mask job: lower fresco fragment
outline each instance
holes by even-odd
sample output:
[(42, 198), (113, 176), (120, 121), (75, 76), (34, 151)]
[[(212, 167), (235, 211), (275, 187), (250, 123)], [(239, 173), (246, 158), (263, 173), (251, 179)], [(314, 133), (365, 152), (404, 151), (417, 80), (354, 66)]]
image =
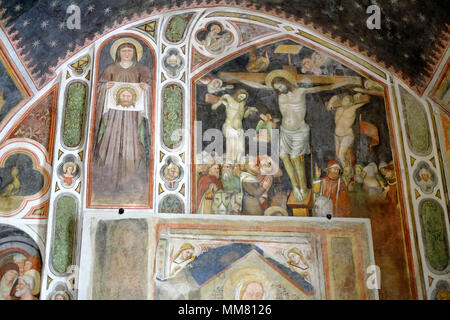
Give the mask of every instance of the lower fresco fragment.
[(146, 220), (142, 219), (135, 219), (133, 220), (107, 221), (100, 221), (95, 232), (95, 251), (93, 293), (91, 298), (101, 300), (124, 299), (128, 300), (147, 299), (148, 241), (148, 229)]
[[(212, 219), (168, 218), (105, 220), (90, 219), (92, 246), (81, 254), (91, 254), (87, 250), (91, 250), (95, 257), (92, 270), (80, 270), (93, 275), (88, 297), (95, 299), (153, 299), (264, 300), (270, 299), (289, 300), (333, 299), (374, 299), (378, 297), (376, 292), (365, 287), (365, 271), (368, 266), (374, 264), (368, 220), (350, 221), (335, 221), (332, 227), (326, 220), (287, 221), (282, 217), (266, 221), (236, 221)], [(155, 265), (146, 264), (149, 258)]]

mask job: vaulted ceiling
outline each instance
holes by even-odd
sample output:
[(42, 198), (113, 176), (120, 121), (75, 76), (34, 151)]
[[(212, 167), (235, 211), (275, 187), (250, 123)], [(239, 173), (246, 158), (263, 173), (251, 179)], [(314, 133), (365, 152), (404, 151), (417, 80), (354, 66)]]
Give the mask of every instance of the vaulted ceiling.
[[(199, 0), (6, 0), (0, 0), (0, 24), (6, 33), (36, 84), (40, 87), (56, 75), (51, 71), (63, 61), (115, 26), (120, 25), (163, 9), (192, 6), (192, 7), (226, 5), (232, 5), (274, 14), (282, 18), (286, 18), (314, 29), (327, 37), (363, 54), (395, 73), (419, 93), (423, 91), (430, 80), (449, 43), (450, 35), (450, 1), (410, 0), (384, 0), (378, 4), (381, 9), (381, 29), (368, 30), (366, 22), (369, 15), (365, 12), (369, 5), (376, 3), (376, 0), (316, 0), (312, 1), (300, 0), (225, 0), (219, 1)], [(68, 29), (65, 23), (68, 16), (66, 9), (71, 4), (79, 5), (81, 12), (81, 29)]]

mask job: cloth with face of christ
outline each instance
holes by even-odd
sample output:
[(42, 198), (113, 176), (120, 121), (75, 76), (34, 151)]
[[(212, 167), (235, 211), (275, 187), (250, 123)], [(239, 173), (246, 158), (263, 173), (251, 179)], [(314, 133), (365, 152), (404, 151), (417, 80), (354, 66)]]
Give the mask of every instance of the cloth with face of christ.
[(109, 89), (107, 89), (105, 100), (105, 107), (102, 113), (105, 113), (111, 109), (123, 111), (137, 111), (142, 113), (142, 116), (147, 117), (147, 112), (146, 107), (148, 106), (144, 103), (146, 91), (142, 90), (138, 83), (114, 82), (114, 85)]

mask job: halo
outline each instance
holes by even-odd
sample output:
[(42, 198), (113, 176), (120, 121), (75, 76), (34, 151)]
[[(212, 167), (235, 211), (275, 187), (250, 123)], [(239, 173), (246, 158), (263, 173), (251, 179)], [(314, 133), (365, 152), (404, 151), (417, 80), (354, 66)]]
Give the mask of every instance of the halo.
[[(174, 249), (177, 248), (173, 257), (175, 260), (176, 255), (187, 249), (190, 249), (194, 251), (193, 254), (193, 256), (197, 256), (202, 252), (201, 250), (195, 243), (188, 241), (188, 239), (187, 238), (185, 242), (184, 240), (179, 247), (177, 244), (176, 248), (174, 245)], [(193, 246), (193, 250), (192, 248)]]
[(238, 295), (239, 295), (243, 285), (250, 282), (257, 282), (261, 283), (264, 289), (264, 295), (263, 299), (270, 299), (271, 297), (270, 288), (272, 284), (266, 273), (262, 270), (257, 268), (249, 267), (245, 267), (240, 269), (235, 270), (227, 279), (224, 285), (223, 294), (223, 298), (226, 300), (231, 300), (238, 299)]
[(295, 76), (291, 73), (285, 70), (273, 70), (266, 76), (265, 81), (267, 86), (273, 89), (272, 83), (275, 78), (282, 78), (286, 80), (290, 83), (295, 86), (297, 86), (297, 82)]
[(270, 207), (264, 211), (264, 215), (267, 216), (272, 216), (273, 214), (273, 213), (277, 212), (281, 213), (282, 216), (288, 216), (288, 212), (283, 207), (279, 206), (272, 206)]
[(51, 296), (51, 300), (55, 300), (55, 299), (57, 295), (61, 295), (67, 299), (64, 300), (71, 300), (69, 296), (69, 294), (64, 291), (61, 290), (59, 291), (54, 292)]
[(137, 89), (133, 87), (128, 85), (119, 85), (114, 89), (113, 94), (114, 99), (117, 101), (117, 95), (120, 90), (125, 89), (126, 89), (131, 92), (136, 103), (139, 99), (139, 93)]
[(66, 162), (63, 167), (63, 171), (66, 172), (67, 168), (70, 166), (72, 166), (74, 170), (73, 170), (72, 174), (76, 174), (75, 173), (77, 169), (77, 167), (75, 163), (71, 162)]
[(24, 254), (20, 253), (15, 253), (13, 257), (14, 263), (17, 263), (19, 261), (27, 259), (27, 258)]
[(289, 260), (288, 256), (291, 252), (298, 255), (303, 256), (304, 254), (303, 252), (299, 247), (295, 246), (294, 247), (290, 247), (289, 249), (282, 250), (284, 251), (283, 253), (285, 257)]
[(136, 49), (137, 57), (137, 62), (139, 62), (142, 57), (143, 49), (141, 44), (136, 40), (130, 37), (124, 37), (126, 38), (121, 38), (115, 41), (111, 47), (110, 52), (112, 58), (114, 62), (115, 60), (117, 48), (122, 44), (125, 43), (129, 43), (133, 44)]
[[(264, 155), (260, 157), (260, 168), (261, 166), (261, 160), (265, 158), (267, 158), (269, 159), (271, 164), (270, 169), (267, 169), (267, 172), (264, 172), (266, 176), (267, 175), (276, 175), (279, 171), (280, 169), (276, 162), (275, 163), (271, 157), (267, 155)], [(261, 171), (262, 173), (262, 170)]]
[(24, 275), (30, 276), (34, 281), (34, 287), (31, 293), (33, 295), (37, 295), (40, 291), (41, 284), (41, 280), (39, 272), (36, 270), (32, 269), (25, 272)]
[(166, 175), (168, 170), (171, 168), (175, 169), (177, 173), (177, 175), (179, 175), (180, 171), (179, 167), (172, 162), (170, 162), (170, 165), (166, 166), (164, 169), (164, 175)]

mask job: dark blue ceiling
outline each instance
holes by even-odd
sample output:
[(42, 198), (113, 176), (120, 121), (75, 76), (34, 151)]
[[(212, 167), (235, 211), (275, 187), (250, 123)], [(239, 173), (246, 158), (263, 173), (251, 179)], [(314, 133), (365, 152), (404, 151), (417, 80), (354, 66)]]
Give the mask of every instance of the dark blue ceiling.
[[(294, 17), (303, 19), (305, 23), (312, 23), (342, 42), (348, 40), (351, 46), (356, 46), (368, 55), (403, 74), (405, 79), (409, 79), (412, 86), (423, 87), (431, 76), (435, 65), (447, 43), (445, 32), (449, 33), (450, 1), (410, 0), (392, 0), (378, 1), (382, 11), (381, 30), (369, 30), (366, 26), (367, 17), (366, 8), (376, 0), (293, 0), (289, 1), (275, 0), (235, 0), (243, 7), (255, 4), (262, 9), (275, 9)], [(44, 81), (46, 75), (50, 74), (49, 67), (56, 66), (59, 58), (63, 58), (78, 45), (82, 46), (86, 39), (92, 39), (96, 33), (102, 33), (105, 27), (112, 27), (115, 22), (120, 23), (125, 18), (130, 18), (136, 13), (149, 12), (154, 8), (179, 6), (185, 4), (214, 4), (214, 1), (184, 0), (50, 0), (2, 0), (0, 5), (4, 27), (10, 36), (14, 35), (14, 40), (21, 39), (18, 48), (23, 48), (22, 55), (26, 56), (25, 60), (30, 62), (27, 67), (32, 70), (33, 78)], [(69, 30), (65, 23), (68, 17), (66, 10), (71, 3), (81, 8), (81, 29)]]

